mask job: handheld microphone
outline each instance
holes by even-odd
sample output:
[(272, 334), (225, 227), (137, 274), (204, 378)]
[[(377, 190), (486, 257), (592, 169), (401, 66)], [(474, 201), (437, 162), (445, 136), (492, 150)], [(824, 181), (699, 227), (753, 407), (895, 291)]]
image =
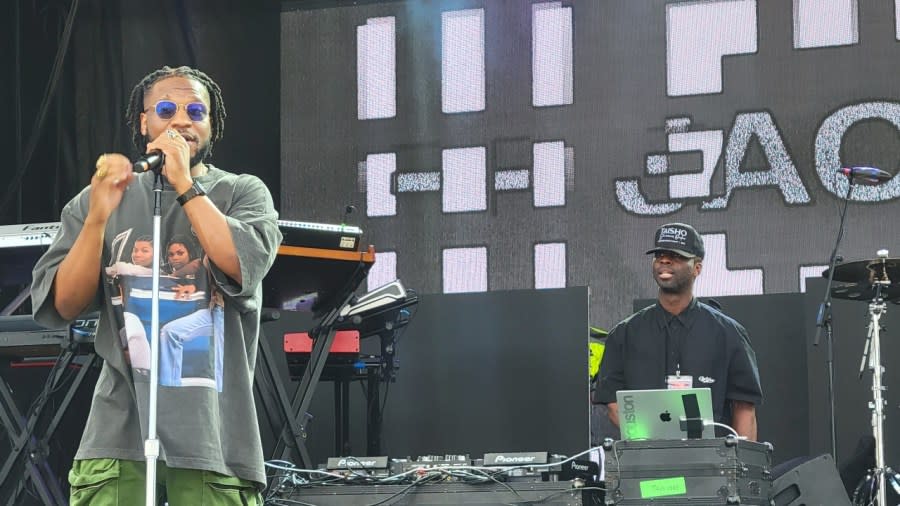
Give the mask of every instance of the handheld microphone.
[(140, 173), (152, 170), (158, 170), (164, 164), (164, 155), (161, 150), (153, 150), (143, 156), (134, 162), (132, 166), (134, 172)]
[(880, 182), (891, 180), (893, 175), (885, 171), (876, 168), (868, 167), (845, 167), (837, 170), (838, 173), (843, 174), (861, 183), (868, 184), (876, 184)]

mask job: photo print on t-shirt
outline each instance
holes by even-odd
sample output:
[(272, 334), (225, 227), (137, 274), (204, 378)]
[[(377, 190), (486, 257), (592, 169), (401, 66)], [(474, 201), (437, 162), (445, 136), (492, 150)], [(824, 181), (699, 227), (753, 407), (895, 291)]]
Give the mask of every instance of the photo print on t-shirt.
[[(208, 259), (200, 246), (189, 234), (176, 234), (163, 238), (160, 244), (159, 317), (159, 384), (168, 387), (207, 387), (222, 392), (222, 375), (224, 342), (223, 305), (209, 278)], [(132, 227), (116, 234), (110, 245), (110, 258), (104, 278), (113, 288), (110, 302), (115, 314), (115, 321), (126, 358), (131, 365), (135, 382), (149, 382), (151, 354), (151, 336), (153, 237)]]

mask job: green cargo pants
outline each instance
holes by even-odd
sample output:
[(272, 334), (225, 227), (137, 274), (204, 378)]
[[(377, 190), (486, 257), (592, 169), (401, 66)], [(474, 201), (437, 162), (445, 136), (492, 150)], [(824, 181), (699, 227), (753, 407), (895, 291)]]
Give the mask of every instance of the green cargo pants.
[[(70, 506), (132, 506), (145, 504), (145, 484), (146, 462), (102, 458), (102, 459), (76, 460), (69, 474), (70, 491)], [(157, 466), (157, 495), (161, 505), (163, 496), (170, 506), (261, 506), (263, 502), (254, 482), (209, 471), (175, 468), (168, 468), (161, 461)]]

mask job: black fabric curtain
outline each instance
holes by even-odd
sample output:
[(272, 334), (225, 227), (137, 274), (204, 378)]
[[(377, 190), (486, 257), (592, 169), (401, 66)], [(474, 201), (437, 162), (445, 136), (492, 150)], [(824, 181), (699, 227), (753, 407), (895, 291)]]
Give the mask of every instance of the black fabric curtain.
[[(0, 8), (7, 22), (0, 57), (6, 76), (0, 84), (0, 98), (5, 104), (1, 148), (7, 155), (1, 169), (5, 179), (13, 183), (0, 204), (0, 224), (28, 223), (58, 220), (61, 207), (89, 182), (96, 158), (103, 152), (121, 152), (133, 157), (137, 154), (131, 144), (124, 114), (131, 89), (144, 75), (161, 66), (190, 65), (207, 73), (221, 86), (227, 111), (225, 137), (216, 146), (210, 162), (226, 170), (258, 175), (269, 187), (278, 206), (280, 161), (279, 130), (280, 2), (276, 0), (225, 0), (209, 1), (163, 0), (152, 2), (133, 0), (12, 0)], [(50, 86), (54, 59), (61, 47), (66, 47), (56, 87)], [(53, 91), (42, 126), (36, 128), (41, 104), (51, 87)], [(37, 142), (30, 160), (21, 158), (35, 131)], [(73, 8), (75, 13), (67, 47), (64, 26)]]

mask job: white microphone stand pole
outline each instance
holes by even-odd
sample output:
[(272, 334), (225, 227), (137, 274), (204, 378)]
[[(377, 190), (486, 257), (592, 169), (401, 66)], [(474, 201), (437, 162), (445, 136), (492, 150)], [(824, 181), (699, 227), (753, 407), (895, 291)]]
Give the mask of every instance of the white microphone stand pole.
[(163, 164), (161, 161), (154, 172), (153, 250), (152, 281), (151, 316), (151, 352), (150, 369), (148, 434), (144, 447), (144, 452), (146, 463), (146, 506), (157, 506), (156, 497), (156, 469), (160, 445), (157, 436), (157, 399), (159, 380), (159, 293), (161, 237), (161, 222), (162, 168)]

